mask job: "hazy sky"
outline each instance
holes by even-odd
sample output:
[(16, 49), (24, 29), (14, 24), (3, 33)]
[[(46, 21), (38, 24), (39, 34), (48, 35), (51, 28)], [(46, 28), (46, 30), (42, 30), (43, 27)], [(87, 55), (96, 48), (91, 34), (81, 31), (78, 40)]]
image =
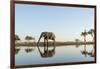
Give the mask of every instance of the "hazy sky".
[[(72, 41), (76, 39), (77, 38), (81, 40), (82, 40), (82, 37), (80, 35), (83, 30), (84, 32), (84, 29), (88, 30), (92, 28), (94, 28), (94, 9), (92, 8), (86, 8), (70, 7), (65, 7), (55, 6), (51, 6), (35, 5), (20, 4), (16, 4), (15, 7), (15, 33), (18, 34), (21, 39), (23, 39), (26, 35), (30, 35), (36, 38), (37, 41), (39, 37), (41, 33), (41, 32), (46, 31), (54, 32), (56, 36), (56, 41)], [(91, 36), (88, 36), (87, 40), (90, 40)]]

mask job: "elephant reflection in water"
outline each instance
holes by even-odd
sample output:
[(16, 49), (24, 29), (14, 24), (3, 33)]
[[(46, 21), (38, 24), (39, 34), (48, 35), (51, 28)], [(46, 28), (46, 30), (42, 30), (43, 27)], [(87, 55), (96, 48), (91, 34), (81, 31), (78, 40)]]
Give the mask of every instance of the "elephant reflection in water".
[(39, 52), (41, 56), (41, 57), (45, 58), (52, 57), (55, 55), (55, 49), (50, 50), (46, 49), (48, 50), (44, 50), (44, 52), (41, 51), (39, 47), (38, 48)]
[[(42, 57), (52, 57), (55, 53), (55, 34), (52, 32), (42, 32), (38, 41), (37, 44), (38, 49), (41, 56)], [(44, 39), (44, 52), (41, 52), (39, 46), (40, 39), (43, 37)], [(48, 40), (53, 40), (53, 49), (52, 50), (48, 50)]]

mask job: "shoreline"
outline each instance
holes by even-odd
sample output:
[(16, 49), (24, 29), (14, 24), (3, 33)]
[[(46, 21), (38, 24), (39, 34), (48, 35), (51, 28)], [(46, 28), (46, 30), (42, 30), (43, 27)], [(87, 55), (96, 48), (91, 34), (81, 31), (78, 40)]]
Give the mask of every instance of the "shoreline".
[[(83, 42), (57, 42), (56, 41), (55, 46), (63, 46), (68, 45), (66, 46), (71, 45), (78, 45), (76, 46), (80, 45), (84, 45), (87, 44), (85, 45), (95, 44), (92, 42), (85, 42), (87, 43)], [(31, 47), (37, 46), (37, 43), (33, 42), (35, 43), (29, 42), (25, 42), (21, 43), (15, 43), (15, 46), (18, 47), (23, 46), (28, 47), (26, 46)], [(39, 46), (44, 46), (44, 44), (45, 43), (41, 42), (40, 41)], [(49, 42), (48, 44), (49, 46), (53, 46), (52, 42)]]

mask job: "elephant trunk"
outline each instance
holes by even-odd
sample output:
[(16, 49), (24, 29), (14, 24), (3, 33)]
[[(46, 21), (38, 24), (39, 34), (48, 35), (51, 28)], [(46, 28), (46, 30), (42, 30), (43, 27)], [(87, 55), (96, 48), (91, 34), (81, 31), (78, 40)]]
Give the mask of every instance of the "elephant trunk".
[(37, 43), (37, 47), (38, 46), (41, 38), (40, 37)]
[(40, 40), (42, 36), (41, 35), (37, 43), (37, 47), (39, 44)]

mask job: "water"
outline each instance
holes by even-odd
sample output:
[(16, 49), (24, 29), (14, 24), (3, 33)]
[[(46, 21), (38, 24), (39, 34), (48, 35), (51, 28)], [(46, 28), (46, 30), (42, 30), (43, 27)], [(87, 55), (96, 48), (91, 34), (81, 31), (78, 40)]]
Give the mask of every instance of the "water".
[(39, 47), (39, 49), (36, 47), (27, 47), (29, 46), (25, 47), (23, 46), (19, 47), (15, 47), (15, 65), (27, 65), (44, 64), (59, 63), (64, 63), (64, 62), (68, 63), (73, 62), (79, 62), (90, 61), (94, 61), (94, 56), (91, 55), (91, 53), (93, 50), (93, 45), (86, 45), (86, 49), (84, 45), (77, 46), (75, 45), (68, 45), (70, 46), (66, 45), (68, 46), (56, 46), (55, 50), (53, 50), (53, 47), (49, 47), (49, 52), (45, 51), (44, 53), (44, 49), (43, 47)]

